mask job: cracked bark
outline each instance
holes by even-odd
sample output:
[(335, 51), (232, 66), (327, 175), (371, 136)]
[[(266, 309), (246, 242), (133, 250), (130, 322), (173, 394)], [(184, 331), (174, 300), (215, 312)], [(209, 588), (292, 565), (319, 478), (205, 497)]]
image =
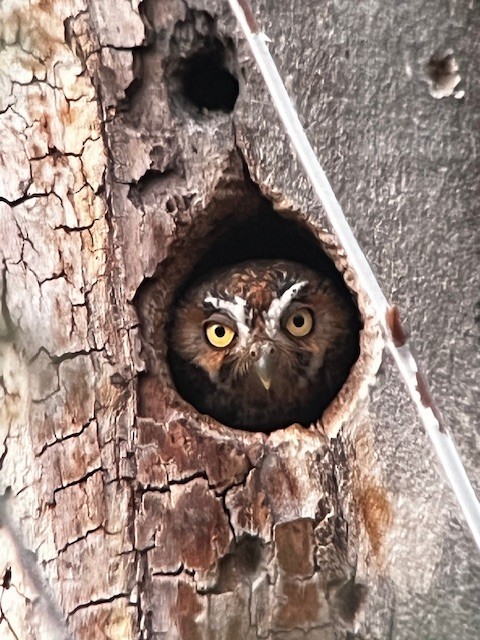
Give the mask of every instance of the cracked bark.
[[(480, 624), (472, 543), (459, 527), (455, 508), (446, 497), (431, 455), (388, 360), (375, 378), (382, 347), (364, 295), (327, 226), (277, 124), (264, 89), (226, 5), (219, 1), (122, 2), (58, 0), (52, 3), (3, 3), (0, 9), (0, 236), (2, 312), (0, 318), (0, 488), (8, 502), (0, 531), (0, 640), (41, 638), (179, 640), (326, 640), (342, 638), (476, 638)], [(414, 278), (420, 315), (418, 351), (431, 358), (433, 390), (451, 402), (444, 407), (450, 425), (458, 410), (462, 419), (456, 434), (472, 444), (462, 450), (471, 474), (477, 469), (473, 404), (475, 355), (474, 309), (464, 302), (475, 298), (475, 246), (471, 212), (480, 181), (473, 162), (479, 109), (475, 99), (433, 103), (420, 69), (439, 46), (454, 46), (454, 35), (466, 50), (477, 50), (476, 25), (466, 5), (453, 16), (413, 0), (400, 9), (393, 3), (328, 3), (320, 8), (282, 2), (259, 4), (274, 51), (327, 171), (385, 285), (408, 307), (415, 297), (405, 283)], [(264, 214), (266, 208), (301, 223), (325, 250), (356, 295), (364, 323), (359, 360), (345, 388), (315, 429), (293, 427), (267, 435), (234, 431), (199, 416), (174, 391), (165, 357), (165, 326), (175, 290), (201, 255), (234, 222), (248, 224), (250, 214)], [(235, 109), (199, 110), (184, 86), (186, 64), (207, 50), (239, 80), (240, 92)], [(397, 42), (408, 72), (399, 71), (382, 42)], [(437, 343), (445, 322), (464, 339)], [(408, 121), (412, 92), (425, 120)], [(412, 14), (434, 24), (421, 34), (412, 27)], [(454, 233), (437, 214), (440, 205), (456, 220)], [(455, 52), (460, 74), (469, 71), (469, 60)], [(65, 614), (68, 630), (63, 635), (56, 606)], [(468, 87), (472, 96), (479, 79), (471, 76)], [(446, 42), (429, 42), (439, 32)], [(381, 21), (368, 20), (378, 10)]]

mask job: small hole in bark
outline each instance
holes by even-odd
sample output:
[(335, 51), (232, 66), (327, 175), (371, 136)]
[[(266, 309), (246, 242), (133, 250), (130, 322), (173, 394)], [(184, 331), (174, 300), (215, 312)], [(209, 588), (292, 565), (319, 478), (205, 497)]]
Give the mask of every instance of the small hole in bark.
[(162, 171), (155, 169), (151, 169), (147, 170), (145, 174), (138, 180), (137, 187), (138, 192), (145, 192), (151, 189), (156, 187), (159, 183), (166, 180), (175, 174), (175, 170), (171, 167), (169, 167)]
[(193, 55), (185, 61), (182, 73), (182, 85), (184, 96), (200, 110), (232, 112), (239, 93), (239, 82), (225, 67), (224, 54), (220, 45), (217, 41), (211, 51), (204, 51)]
[(198, 112), (221, 112), (228, 113), (233, 111), (239, 92), (239, 84), (236, 71), (237, 63), (233, 41), (219, 32), (214, 18), (205, 12), (192, 11), (187, 13), (187, 20), (177, 24), (171, 42), (171, 56), (167, 64), (167, 73), (170, 97), (173, 111), (180, 115), (180, 109)]
[(12, 572), (10, 567), (8, 567), (5, 571), (3, 578), (2, 584), (2, 588), (5, 589), (9, 589), (11, 585), (12, 576)]

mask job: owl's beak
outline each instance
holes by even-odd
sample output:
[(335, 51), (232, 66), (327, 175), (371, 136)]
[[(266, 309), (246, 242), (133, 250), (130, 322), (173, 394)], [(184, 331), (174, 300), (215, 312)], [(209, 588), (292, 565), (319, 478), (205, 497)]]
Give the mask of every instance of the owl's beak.
[(268, 355), (264, 354), (255, 362), (254, 367), (256, 372), (262, 384), (267, 391), (269, 390), (271, 385), (272, 369), (272, 359)]

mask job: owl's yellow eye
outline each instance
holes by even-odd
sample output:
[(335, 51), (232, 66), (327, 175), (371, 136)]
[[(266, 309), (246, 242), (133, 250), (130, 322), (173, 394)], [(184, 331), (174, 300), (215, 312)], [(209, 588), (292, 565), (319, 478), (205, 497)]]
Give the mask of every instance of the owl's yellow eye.
[(291, 313), (285, 325), (288, 332), (295, 337), (304, 337), (310, 333), (313, 327), (313, 317), (312, 312), (308, 309), (305, 308), (301, 309), (297, 309)]
[(225, 325), (217, 323), (209, 323), (206, 328), (206, 336), (211, 345), (218, 348), (224, 348), (228, 346), (232, 341), (235, 335), (235, 333), (232, 329)]

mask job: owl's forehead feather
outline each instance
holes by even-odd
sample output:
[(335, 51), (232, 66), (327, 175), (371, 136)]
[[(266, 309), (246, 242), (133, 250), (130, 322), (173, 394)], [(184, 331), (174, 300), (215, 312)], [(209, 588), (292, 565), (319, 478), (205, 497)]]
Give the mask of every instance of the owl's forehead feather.
[(279, 297), (274, 297), (264, 315), (266, 332), (271, 336), (275, 332), (279, 321), (284, 312), (295, 298), (299, 295), (308, 283), (308, 281), (303, 281), (301, 282), (296, 282), (285, 290)]
[(233, 298), (226, 298), (208, 294), (205, 298), (205, 303), (212, 306), (216, 311), (225, 312), (235, 320), (240, 334), (246, 335), (248, 332), (248, 327), (247, 323), (248, 319), (246, 309), (246, 301), (239, 296), (233, 296)]
[(210, 279), (208, 289), (204, 289), (205, 297), (221, 299), (234, 302), (236, 298), (245, 301), (247, 308), (252, 308), (260, 312), (266, 311), (274, 299), (282, 299), (283, 295), (290, 296), (287, 292), (297, 285), (310, 281), (314, 282), (318, 279), (318, 275), (303, 265), (289, 261), (279, 260), (275, 261), (259, 260), (233, 266), (217, 273), (214, 279)]

